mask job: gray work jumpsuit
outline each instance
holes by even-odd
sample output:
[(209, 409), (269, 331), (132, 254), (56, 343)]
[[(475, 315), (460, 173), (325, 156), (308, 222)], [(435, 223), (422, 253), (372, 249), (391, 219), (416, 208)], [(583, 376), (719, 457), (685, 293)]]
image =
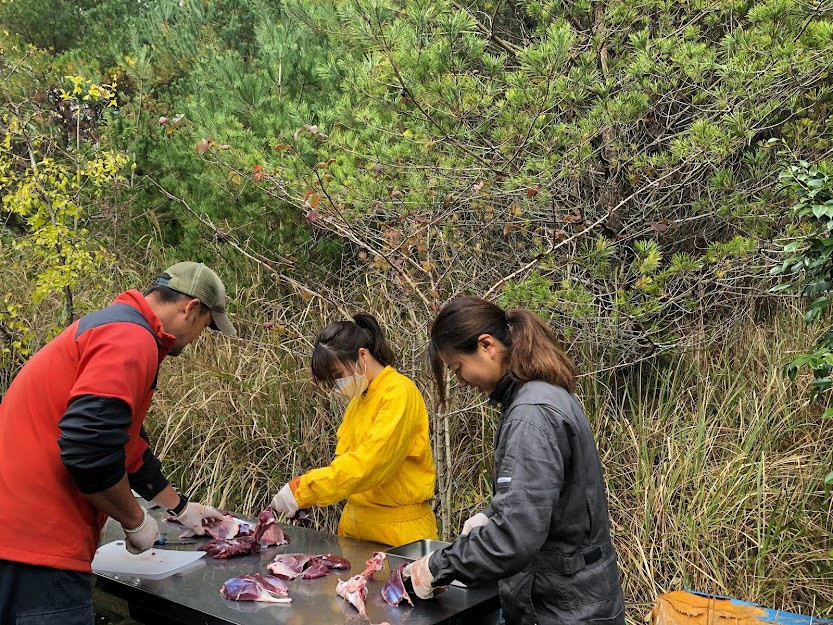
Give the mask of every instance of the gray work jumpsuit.
[(576, 398), (565, 389), (538, 380), (519, 385), (506, 376), (491, 395), (492, 402), (503, 404), (496, 436), (494, 497), (484, 511), (490, 522), (456, 539), (452, 545), (433, 553), (428, 562), (436, 587), (456, 579), (472, 586), (497, 579), (501, 603), (507, 625), (562, 625), (573, 624), (624, 625), (624, 605), (616, 554), (610, 539), (608, 508), (601, 464), (591, 428)]

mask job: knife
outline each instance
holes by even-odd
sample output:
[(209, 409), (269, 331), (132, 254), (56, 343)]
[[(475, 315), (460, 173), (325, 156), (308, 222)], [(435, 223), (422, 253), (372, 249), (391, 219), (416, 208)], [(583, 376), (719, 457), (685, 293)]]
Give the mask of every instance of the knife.
[(196, 543), (196, 539), (192, 538), (188, 538), (170, 539), (165, 536), (160, 535), (160, 537), (155, 541), (154, 545), (190, 545)]

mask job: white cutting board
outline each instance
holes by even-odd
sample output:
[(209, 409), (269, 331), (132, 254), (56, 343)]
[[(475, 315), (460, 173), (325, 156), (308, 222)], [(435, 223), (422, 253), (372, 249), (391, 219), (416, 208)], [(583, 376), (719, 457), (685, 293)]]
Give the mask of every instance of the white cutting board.
[(137, 555), (131, 554), (127, 551), (123, 540), (118, 540), (99, 547), (92, 562), (92, 568), (95, 573), (106, 573), (143, 576), (159, 579), (172, 574), (196, 562), (206, 554), (202, 551), (185, 551), (167, 550), (156, 547)]

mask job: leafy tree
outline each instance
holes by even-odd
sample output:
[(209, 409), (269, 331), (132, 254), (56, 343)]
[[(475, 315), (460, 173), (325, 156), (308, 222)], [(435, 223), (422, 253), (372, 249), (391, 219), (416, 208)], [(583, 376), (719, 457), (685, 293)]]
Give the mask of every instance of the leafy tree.
[[(807, 157), (828, 150), (829, 60), (832, 38), (829, 12), (789, 0), (757, 2), (579, 2), (566, 6), (530, 0), (514, 3), (355, 0), (325, 4), (298, 1), (287, 4), (312, 33), (335, 31), (349, 53), (320, 68), (341, 88), (326, 104), (286, 119), (266, 135), (274, 148), (253, 164), (251, 152), (242, 159), (221, 127), (194, 120), (204, 139), (202, 155), (219, 173), (232, 172), (225, 188), (232, 190), (238, 178), (256, 183), (266, 195), (303, 213), (314, 231), (346, 244), (353, 262), (341, 265), (341, 279), (354, 280), (357, 273), (375, 272), (426, 313), (452, 295), (470, 291), (560, 313), (559, 324), (579, 339), (610, 346), (613, 365), (627, 365), (679, 344), (689, 323), (731, 308), (765, 280), (758, 240), (770, 238), (778, 198), (772, 185), (783, 162), (770, 140), (776, 137)], [(560, 286), (547, 295), (530, 279)]]
[(39, 82), (38, 74), (49, 61), (43, 52), (24, 48), (12, 40), (0, 44), (0, 72), (5, 77), (0, 89), (0, 208), (3, 226), (0, 230), (1, 265), (4, 275), (23, 275), (26, 280), (16, 290), (0, 293), (0, 362), (3, 375), (18, 365), (30, 349), (35, 330), (20, 313), (42, 300), (59, 295), (63, 300), (63, 310), (48, 325), (50, 331), (58, 329), (53, 323), (68, 324), (77, 316), (73, 293), (82, 280), (94, 280), (108, 254), (91, 226), (101, 200), (112, 197), (113, 187), (120, 183), (127, 155), (109, 148), (99, 129), (99, 124), (115, 101), (116, 84), (92, 82), (80, 76), (66, 76), (62, 87), (53, 89)]
[[(220, 230), (238, 233), (277, 256), (302, 263), (309, 254), (330, 255), (326, 244), (319, 247), (302, 216), (279, 200), (266, 198), (253, 180), (253, 169), (288, 130), (317, 117), (319, 110), (326, 110), (337, 87), (336, 79), (323, 70), (333, 53), (328, 38), (309, 31), (283, 5), (262, 1), (227, 0), (209, 3), (182, 3), (172, 0), (157, 0), (133, 26), (122, 65), (123, 78), (128, 84), (129, 101), (123, 103), (119, 129), (125, 149), (136, 156), (137, 178), (145, 191), (138, 203), (151, 208), (166, 241), (194, 258), (206, 254), (207, 244), (223, 244), (223, 236), (207, 235), (197, 217), (212, 221)], [(208, 140), (226, 149), (198, 150), (194, 145), (208, 145)]]

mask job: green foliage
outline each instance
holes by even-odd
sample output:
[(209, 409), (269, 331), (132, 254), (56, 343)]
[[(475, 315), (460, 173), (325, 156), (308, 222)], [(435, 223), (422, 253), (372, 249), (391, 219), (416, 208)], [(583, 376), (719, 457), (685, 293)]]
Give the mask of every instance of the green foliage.
[[(808, 87), (824, 79), (833, 45), (820, 26), (808, 37), (809, 24), (829, 19), (792, 0), (744, 7), (741, 15), (719, 3), (643, 5), (614, 1), (592, 12), (527, 2), (523, 18), (507, 7), (476, 2), (466, 10), (450, 3), (407, 1), (395, 7), (371, 0), (346, 3), (294, 2), (293, 12), (317, 16), (303, 21), (317, 32), (337, 33), (345, 53), (318, 67), (318, 74), (334, 86), (327, 112), (320, 108), (290, 121), (280, 135), (267, 135), (280, 146), (255, 163), (231, 149), (217, 165), (218, 176), (230, 158), (243, 181), (254, 164), (263, 193), (305, 213), (315, 237), (335, 239), (358, 252), (354, 271), (376, 271), (414, 302), (426, 307), (471, 287), (493, 296), (505, 288), (509, 301), (527, 301), (538, 309), (562, 309), (540, 281), (571, 286), (552, 291), (572, 298), (576, 287), (590, 301), (581, 314), (599, 315), (610, 334), (638, 342), (622, 352), (625, 361), (641, 350), (671, 344), (694, 316), (709, 316), (734, 303), (724, 298), (702, 298), (703, 291), (735, 285), (739, 292), (760, 281), (758, 237), (771, 236), (775, 198), (762, 180), (775, 176), (783, 164), (769, 140), (774, 136), (797, 152), (809, 154), (829, 148), (826, 109), (830, 91)], [(226, 143), (207, 126), (203, 134)], [(493, 15), (490, 27), (482, 22), (482, 15)]]
[[(796, 237), (784, 245), (785, 259), (771, 270), (770, 274), (783, 276), (785, 281), (770, 290), (774, 292), (794, 292), (809, 299), (809, 307), (804, 318), (808, 324), (816, 321), (829, 307), (833, 299), (833, 256), (833, 179), (830, 164), (826, 162), (811, 165), (805, 160), (785, 170), (781, 175), (781, 183), (797, 199), (790, 212), (797, 222)], [(833, 331), (827, 331), (817, 341), (813, 352), (800, 355), (784, 368), (790, 379), (795, 379), (800, 369), (806, 367), (812, 371), (814, 378), (811, 384), (811, 399), (822, 395), (833, 386)], [(828, 409), (824, 415), (833, 415), (833, 409)]]
[(107, 54), (108, 44), (117, 42), (121, 28), (113, 28), (113, 24), (142, 11), (146, 3), (140, 0), (2, 0), (0, 4), (0, 33), (4, 29), (21, 36), (36, 47), (56, 51), (64, 51), (74, 48), (82, 49), (87, 45), (99, 46), (99, 54)]
[[(0, 233), (3, 264), (7, 270), (25, 274), (28, 279), (27, 290), (0, 297), (0, 338), (4, 339), (2, 353), (7, 356), (26, 355), (35, 329), (26, 325), (19, 313), (22, 308), (57, 294), (64, 298), (63, 323), (71, 323), (74, 317), (73, 292), (82, 280), (94, 280), (108, 254), (89, 225), (97, 202), (110, 195), (122, 179), (122, 171), (127, 161), (125, 154), (106, 148), (106, 142), (89, 123), (115, 102), (115, 85), (92, 82), (80, 76), (66, 76), (51, 103), (31, 95), (44, 87), (38, 83), (35, 73), (21, 70), (23, 58), (31, 56), (35, 66), (47, 60), (38, 51), (25, 51), (13, 42), (0, 47), (0, 70), (9, 77), (0, 87), (0, 212), (4, 225)], [(58, 120), (66, 122), (65, 135)]]
[[(208, 258), (214, 254), (206, 243), (206, 231), (197, 220), (198, 216), (225, 231), (243, 231), (250, 243), (273, 258), (290, 258), (312, 270), (306, 259), (314, 255), (319, 263), (332, 256), (332, 248), (316, 243), (301, 212), (264, 190), (253, 170), (295, 128), (325, 115), (336, 84), (323, 69), (332, 53), (327, 38), (308, 31), (296, 14), (272, 2), (232, 0), (207, 3), (182, 3), (175, 0), (158, 0), (132, 25), (128, 49), (120, 66), (131, 98), (122, 104), (118, 130), (125, 150), (135, 156), (138, 176), (147, 176), (155, 182), (139, 188), (139, 202), (155, 213), (153, 221), (139, 220), (141, 226), (160, 225), (164, 240), (192, 258)], [(193, 213), (160, 192), (159, 187), (187, 204)], [(204, 152), (194, 147), (208, 144), (225, 147)]]

